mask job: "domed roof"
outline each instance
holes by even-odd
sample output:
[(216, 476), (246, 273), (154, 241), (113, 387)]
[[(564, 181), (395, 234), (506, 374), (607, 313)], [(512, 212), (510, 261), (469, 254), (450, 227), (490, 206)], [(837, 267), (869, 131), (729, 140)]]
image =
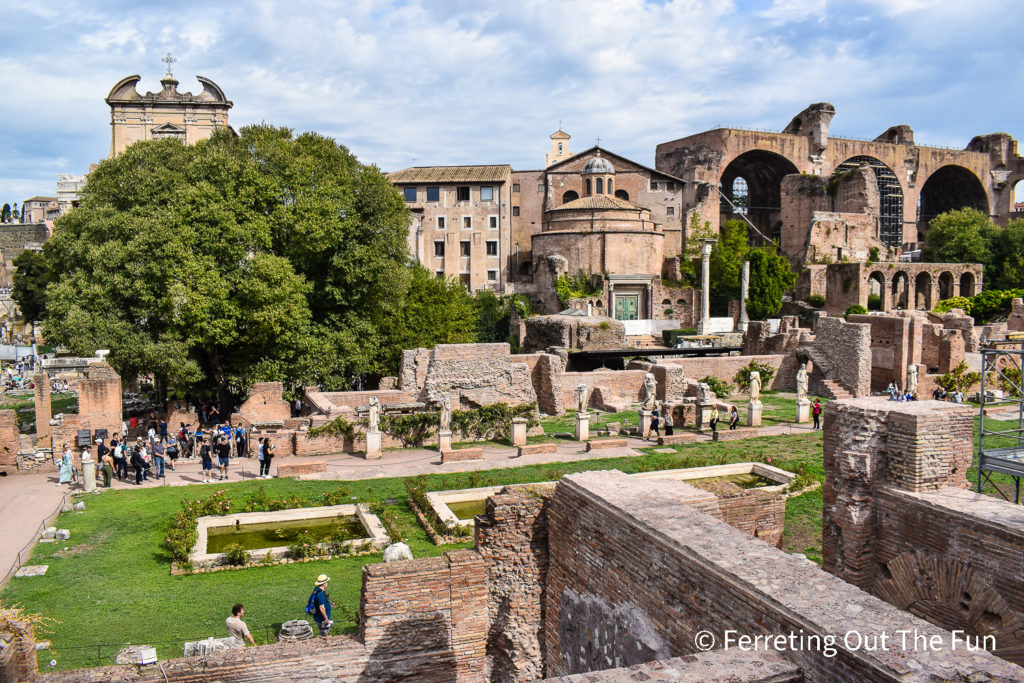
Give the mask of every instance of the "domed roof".
[(615, 170), (613, 166), (607, 159), (600, 156), (600, 151), (597, 156), (588, 160), (583, 167), (582, 174), (614, 174)]

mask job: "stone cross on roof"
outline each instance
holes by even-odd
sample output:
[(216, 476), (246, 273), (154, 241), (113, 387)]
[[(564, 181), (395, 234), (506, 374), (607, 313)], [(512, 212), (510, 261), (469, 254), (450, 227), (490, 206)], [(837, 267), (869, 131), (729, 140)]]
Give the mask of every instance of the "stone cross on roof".
[(596, 143), (598, 147), (599, 147), (601, 139), (602, 138), (598, 137), (596, 139)]
[(167, 76), (172, 78), (172, 64), (179, 60), (172, 56), (170, 52), (168, 52), (165, 57), (160, 60), (167, 64)]

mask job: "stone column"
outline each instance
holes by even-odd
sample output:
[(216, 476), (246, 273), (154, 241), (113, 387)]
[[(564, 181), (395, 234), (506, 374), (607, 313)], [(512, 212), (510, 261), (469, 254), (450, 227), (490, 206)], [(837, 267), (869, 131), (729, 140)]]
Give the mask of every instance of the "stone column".
[(795, 413), (795, 423), (805, 423), (810, 421), (810, 402), (806, 399), (799, 399), (796, 404)]
[(50, 447), (51, 428), (49, 422), (52, 417), (51, 396), (51, 389), (48, 374), (40, 373), (33, 376), (34, 388), (34, 395), (36, 422), (36, 445), (42, 447)]
[(696, 429), (699, 431), (704, 431), (710, 428), (710, 416), (712, 408), (716, 404), (709, 402), (699, 403), (698, 402), (695, 414)]
[(589, 438), (589, 423), (590, 417), (589, 412), (576, 412), (576, 440), (579, 442), (586, 442)]
[(452, 432), (449, 430), (441, 430), (438, 432), (439, 444), (439, 452), (444, 453), (452, 450), (451, 440)]
[(366, 459), (377, 459), (382, 457), (381, 442), (381, 431), (368, 431), (366, 434)]
[(748, 401), (747, 418), (747, 425), (753, 427), (761, 426), (762, 422), (762, 403), (759, 401)]
[(83, 474), (84, 490), (87, 492), (95, 491), (97, 487), (96, 480), (96, 462), (90, 454), (84, 454), (81, 459), (82, 472)]
[(709, 264), (710, 256), (713, 246), (717, 241), (717, 239), (701, 239), (701, 254), (702, 258), (701, 273), (702, 282), (701, 289), (701, 317), (697, 327), (698, 334), (707, 334), (710, 330), (710, 281)]
[(512, 437), (512, 444), (515, 446), (522, 446), (526, 444), (527, 436), (527, 425), (528, 421), (524, 418), (517, 418), (512, 419), (511, 433)]
[(639, 414), (639, 429), (641, 438), (646, 439), (649, 437), (651, 431), (652, 411), (640, 409)]
[(746, 307), (748, 297), (750, 270), (750, 261), (745, 261), (742, 266), (741, 277), (740, 307), (739, 309), (738, 332), (746, 332), (748, 325), (748, 317)]

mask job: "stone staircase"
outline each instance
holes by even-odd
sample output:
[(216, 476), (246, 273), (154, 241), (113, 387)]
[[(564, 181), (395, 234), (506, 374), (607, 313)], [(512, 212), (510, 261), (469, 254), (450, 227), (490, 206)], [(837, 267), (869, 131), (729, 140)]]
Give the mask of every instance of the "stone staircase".
[(832, 379), (823, 379), (820, 385), (826, 390), (821, 393), (827, 398), (836, 400), (852, 398), (853, 394), (842, 385), (839, 381)]

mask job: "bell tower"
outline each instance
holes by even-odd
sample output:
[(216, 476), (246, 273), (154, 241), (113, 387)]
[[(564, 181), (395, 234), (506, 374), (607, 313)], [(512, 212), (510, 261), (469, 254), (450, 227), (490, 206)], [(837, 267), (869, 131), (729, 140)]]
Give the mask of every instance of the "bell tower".
[(559, 129), (554, 133), (549, 136), (552, 141), (552, 147), (545, 159), (545, 167), (548, 167), (573, 155), (568, 147), (568, 142), (571, 136), (561, 129), (561, 122), (559, 122)]

